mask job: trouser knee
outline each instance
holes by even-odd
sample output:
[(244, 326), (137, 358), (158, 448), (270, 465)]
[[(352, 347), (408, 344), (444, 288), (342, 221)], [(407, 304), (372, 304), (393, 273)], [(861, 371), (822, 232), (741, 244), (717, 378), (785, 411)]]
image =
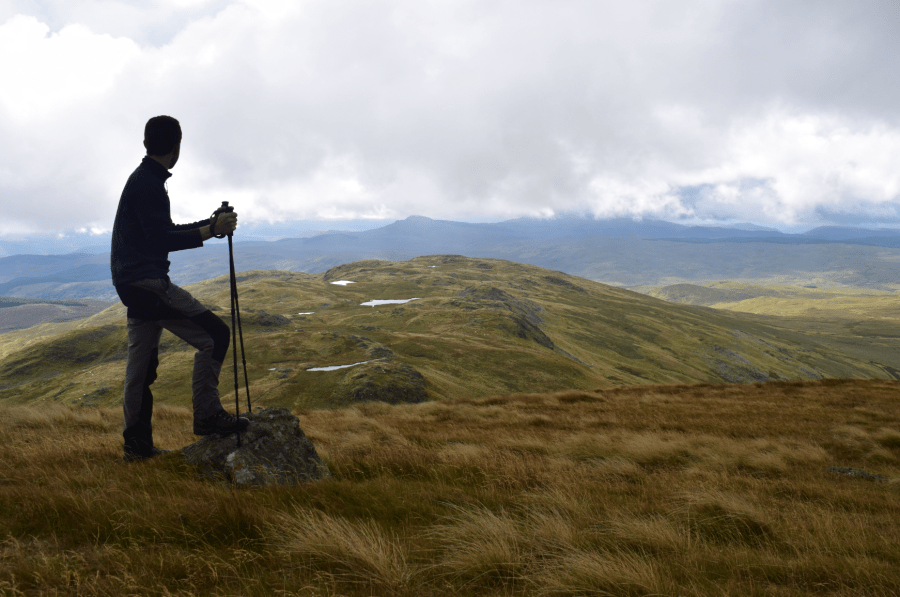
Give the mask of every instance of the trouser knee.
[(190, 318), (192, 321), (201, 326), (213, 341), (212, 354), (213, 360), (221, 363), (224, 359), (230, 344), (231, 331), (228, 325), (220, 318), (209, 310), (199, 315)]
[(211, 332), (214, 344), (213, 353), (213, 359), (218, 362), (223, 362), (228, 350), (230, 343), (231, 331), (228, 325), (223, 322), (219, 317), (218, 323)]
[(145, 387), (149, 387), (157, 378), (157, 371), (159, 363), (158, 356), (158, 348), (156, 347), (151, 351), (147, 366), (147, 370), (145, 375), (144, 384)]

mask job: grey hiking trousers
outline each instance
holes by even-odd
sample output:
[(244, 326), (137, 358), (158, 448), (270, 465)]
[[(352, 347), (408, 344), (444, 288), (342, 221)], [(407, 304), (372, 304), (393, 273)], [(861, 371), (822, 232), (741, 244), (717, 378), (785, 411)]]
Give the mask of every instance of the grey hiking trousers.
[(130, 285), (154, 293), (166, 307), (167, 319), (144, 319), (131, 317), (127, 318), (128, 350), (123, 401), (124, 417), (124, 431), (131, 428), (150, 433), (153, 404), (153, 397), (150, 387), (157, 377), (158, 349), (162, 330), (166, 329), (196, 348), (192, 379), (193, 413), (195, 420), (207, 418), (223, 410), (218, 391), (219, 376), (230, 339), (230, 329), (220, 318), (207, 309), (185, 290), (173, 284), (166, 277), (132, 281)]

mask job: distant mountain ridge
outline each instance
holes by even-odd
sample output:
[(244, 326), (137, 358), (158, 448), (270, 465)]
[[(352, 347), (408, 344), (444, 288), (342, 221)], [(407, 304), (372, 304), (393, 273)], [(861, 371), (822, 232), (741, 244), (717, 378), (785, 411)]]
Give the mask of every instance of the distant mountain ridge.
[[(111, 234), (98, 234), (69, 229), (50, 234), (31, 236), (14, 235), (10, 236), (0, 236), (0, 257), (19, 255), (43, 255), (96, 254), (108, 251), (111, 243)], [(365, 220), (315, 221), (300, 220), (279, 223), (257, 222), (241, 225), (241, 236), (242, 240), (269, 241), (289, 237), (313, 236), (320, 233), (351, 230), (360, 231), (380, 227), (390, 222), (386, 220)]]
[[(808, 282), (890, 289), (899, 278), (900, 230), (825, 226), (797, 235), (751, 225), (721, 227), (691, 226), (658, 220), (621, 218), (601, 220), (568, 216), (549, 219), (521, 218), (495, 223), (469, 223), (414, 216), (371, 230), (326, 232), (271, 241), (242, 241), (240, 228), (234, 242), (237, 270), (280, 270), (319, 273), (337, 265), (365, 259), (400, 261), (424, 255), (445, 254), (504, 259), (540, 266), (619, 286), (633, 286), (727, 279), (776, 281), (787, 284)], [(116, 300), (109, 273), (109, 255), (105, 254), (21, 255), (0, 258), (0, 295), (58, 299), (85, 298)], [(208, 248), (170, 253), (172, 279), (179, 284), (190, 284), (227, 270), (227, 254), (222, 241), (210, 241)]]

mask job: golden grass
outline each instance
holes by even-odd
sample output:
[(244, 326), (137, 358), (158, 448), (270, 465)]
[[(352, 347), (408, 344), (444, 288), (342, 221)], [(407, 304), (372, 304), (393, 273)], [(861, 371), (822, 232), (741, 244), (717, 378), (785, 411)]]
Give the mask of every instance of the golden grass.
[[(141, 463), (122, 463), (121, 414), (116, 410), (57, 405), (0, 406), (0, 595), (390, 595), (422, 597), (452, 595), (896, 595), (900, 590), (900, 383), (885, 381), (832, 381), (765, 384), (650, 386), (592, 392), (572, 391), (405, 405), (367, 403), (340, 410), (299, 411), (301, 425), (331, 469), (334, 478), (301, 486), (239, 490), (206, 480), (174, 454)], [(192, 443), (189, 410), (162, 406), (155, 415), (157, 445), (172, 448)], [(883, 484), (827, 471), (831, 467), (851, 467), (888, 478)]]

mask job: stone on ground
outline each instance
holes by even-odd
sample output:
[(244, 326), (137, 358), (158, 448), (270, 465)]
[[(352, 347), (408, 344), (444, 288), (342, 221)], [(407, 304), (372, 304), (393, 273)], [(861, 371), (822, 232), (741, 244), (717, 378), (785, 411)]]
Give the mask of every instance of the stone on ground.
[(239, 486), (257, 486), (281, 484), (297, 484), (331, 477), (330, 471), (300, 427), (298, 419), (286, 408), (265, 408), (253, 413), (242, 413), (250, 422), (249, 427), (240, 434), (241, 447), (237, 447), (237, 436), (233, 434), (228, 436), (213, 435), (205, 436), (193, 444), (182, 448), (181, 453), (188, 462), (198, 467), (203, 475), (229, 481)]

